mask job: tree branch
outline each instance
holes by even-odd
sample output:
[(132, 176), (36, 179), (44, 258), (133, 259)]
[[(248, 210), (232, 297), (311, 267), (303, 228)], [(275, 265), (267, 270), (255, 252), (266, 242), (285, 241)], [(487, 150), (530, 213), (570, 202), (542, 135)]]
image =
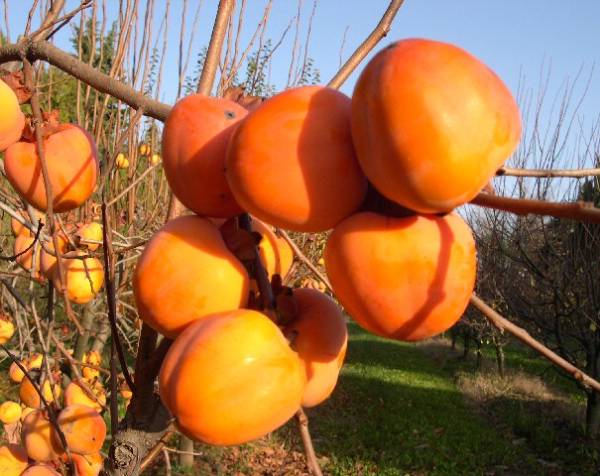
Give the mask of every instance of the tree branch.
[(232, 0), (220, 0), (216, 16), (206, 57), (197, 89), (198, 94), (210, 95), (214, 81), (221, 54), (222, 47), (228, 24), (235, 2)]
[(570, 169), (527, 169), (503, 167), (496, 172), (496, 176), (510, 176), (525, 177), (548, 178), (560, 177), (569, 178), (581, 178), (591, 176), (600, 176), (600, 168)]
[(18, 61), (25, 57), (30, 61), (42, 60), (58, 68), (72, 76), (91, 86), (98, 91), (109, 95), (122, 101), (135, 109), (143, 107), (146, 115), (164, 122), (170, 111), (171, 106), (152, 99), (119, 81), (97, 70), (51, 44), (44, 41), (25, 41), (18, 44), (8, 44), (0, 48), (0, 64), (11, 61)]
[(480, 298), (474, 292), (469, 302), (476, 308), (501, 331), (505, 330), (525, 344), (535, 350), (554, 364), (562, 369), (569, 374), (572, 378), (586, 386), (600, 392), (600, 383), (567, 361), (535, 339), (525, 330), (509, 321), (489, 306)]
[(526, 215), (530, 214), (541, 215), (577, 220), (585, 222), (600, 224), (600, 209), (584, 202), (560, 203), (541, 200), (521, 199), (499, 196), (487, 193), (480, 193), (469, 203), (489, 208), (492, 208), (509, 212), (519, 215)]
[(380, 21), (372, 32), (355, 51), (342, 67), (328, 83), (329, 87), (337, 89), (341, 86), (355, 69), (382, 38), (384, 38), (390, 30), (392, 22), (398, 11), (404, 2), (404, 0), (391, 0), (388, 7)]

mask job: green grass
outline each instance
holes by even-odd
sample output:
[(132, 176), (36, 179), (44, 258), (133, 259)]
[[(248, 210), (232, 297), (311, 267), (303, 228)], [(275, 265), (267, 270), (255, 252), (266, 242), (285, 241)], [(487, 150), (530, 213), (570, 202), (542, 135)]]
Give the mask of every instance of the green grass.
[(452, 374), (439, 366), (414, 345), (386, 340), (367, 334), (351, 323), (348, 356), (335, 393), (329, 401), (310, 412), (312, 432), (317, 451), (331, 459), (326, 471), (333, 475), (344, 475), (467, 474), (472, 475), (494, 473), (494, 469), (520, 467), (524, 474), (536, 474), (534, 458), (522, 452), (474, 414), (453, 382)]

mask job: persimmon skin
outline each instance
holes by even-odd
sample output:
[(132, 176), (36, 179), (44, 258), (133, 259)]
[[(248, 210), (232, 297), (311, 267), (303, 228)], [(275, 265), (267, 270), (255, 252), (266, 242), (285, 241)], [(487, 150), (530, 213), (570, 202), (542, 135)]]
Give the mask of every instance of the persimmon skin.
[(162, 157), (164, 170), (171, 189), (177, 198), (189, 209), (200, 215), (228, 218), (244, 212), (233, 197), (224, 173), (226, 149), (231, 135), (238, 122), (247, 115), (247, 110), (238, 104), (227, 99), (210, 97), (200, 94), (195, 94), (183, 98), (174, 106), (165, 123), (162, 140)]
[(90, 398), (81, 386), (87, 383), (84, 381), (80, 382), (77, 380), (73, 380), (66, 387), (64, 395), (65, 406), (76, 405), (76, 404), (86, 406), (100, 412), (106, 404), (106, 393), (100, 388), (94, 388), (91, 384), (86, 384), (97, 397), (98, 401)]
[(307, 377), (307, 381), (302, 400), (302, 407), (312, 407), (321, 403), (329, 397), (335, 388), (346, 353), (348, 336), (346, 322), (343, 314), (335, 302), (324, 293), (312, 289), (298, 288), (292, 292), (298, 307), (298, 318), (286, 327), (286, 334), (290, 332), (294, 333), (293, 347), (297, 352), (305, 367)]
[[(35, 236), (35, 232), (33, 232), (20, 223), (15, 218), (11, 218), (11, 229), (15, 237), (24, 234), (28, 236)], [(45, 215), (35, 209), (34, 214), (36, 220), (31, 224), (34, 225), (34, 230), (38, 225), (40, 220), (44, 223), (46, 222)], [(32, 220), (26, 210), (21, 210), (17, 212), (28, 222)]]
[(249, 280), (247, 272), (241, 263), (227, 248), (217, 228), (207, 219), (196, 216), (183, 216), (169, 221), (150, 240), (137, 263), (133, 280), (134, 293), (139, 314), (142, 320), (154, 329), (167, 337), (174, 338), (192, 322), (212, 313), (231, 310), (245, 306), (248, 298)]
[(56, 432), (43, 410), (35, 410), (27, 415), (22, 424), (22, 440), (28, 455), (32, 459), (39, 462), (48, 462), (57, 459), (64, 451), (61, 446)]
[(287, 90), (267, 100), (249, 114), (232, 135), (226, 159), (226, 176), (235, 198), (242, 207), (260, 220), (281, 228), (305, 232), (318, 232), (330, 229), (360, 206), (366, 192), (366, 179), (357, 162), (352, 143), (350, 128), (350, 98), (337, 91), (323, 86), (306, 86)]
[(438, 334), (451, 327), (461, 316), (467, 306), (474, 287), (476, 272), (476, 254), (474, 240), (469, 226), (455, 213), (443, 216), (416, 216), (405, 218), (393, 218), (366, 212), (350, 217), (336, 227), (330, 236), (325, 248), (324, 261), (335, 295), (353, 319), (365, 329), (380, 336), (409, 341), (422, 340)]
[(224, 313), (213, 314), (190, 325), (175, 341), (164, 360), (159, 376), (159, 393), (163, 402), (176, 418), (179, 429), (191, 438), (215, 445), (235, 445), (251, 441), (272, 431), (285, 423), (299, 408), (306, 378), (302, 363), (277, 326), (263, 314), (252, 310), (243, 309)]
[(288, 243), (280, 237), (276, 235), (274, 231), (266, 224), (256, 219), (252, 219), (252, 230), (261, 234), (263, 238), (258, 245), (258, 249), (261, 261), (266, 270), (269, 277), (275, 274), (279, 274), (283, 279), (290, 270), (293, 262), (293, 252)]
[(20, 420), (22, 413), (22, 409), (20, 405), (16, 402), (12, 401), (4, 401), (0, 406), (0, 421), (5, 424), (9, 424), (14, 423)]
[(23, 476), (60, 476), (60, 473), (59, 473), (51, 467), (47, 465), (41, 464), (36, 464), (29, 467), (20, 475)]
[(0, 116), (0, 151), (2, 151), (20, 139), (25, 123), (25, 117), (20, 108), (17, 97), (13, 90), (2, 80), (0, 80), (0, 109), (2, 113)]
[(10, 444), (6, 445), (0, 446), (0, 473), (3, 476), (20, 476), (28, 465), (28, 459), (27, 454), (24, 448), (15, 444)]
[[(44, 152), (49, 171), (49, 177), (53, 191), (53, 212), (64, 212), (77, 208), (89, 198), (95, 189), (98, 171), (97, 152), (92, 138), (87, 132), (78, 126), (64, 123), (59, 129), (44, 140)], [(36, 144), (22, 141), (11, 145), (5, 152), (5, 168), (7, 179), (23, 199), (39, 210), (46, 211), (48, 205), (40, 161), (37, 155)]]
[(396, 43), (378, 53), (367, 65), (358, 79), (352, 98), (352, 134), (359, 162), (367, 177), (383, 195), (403, 206), (421, 213), (433, 213), (449, 211), (475, 197), (515, 149), (521, 136), (521, 121), (518, 107), (511, 93), (498, 76), (480, 61), (462, 49), (446, 43), (422, 39), (408, 39)]
[[(69, 300), (78, 304), (85, 304), (93, 300), (98, 294), (102, 288), (104, 283), (104, 268), (102, 262), (96, 258), (91, 257), (82, 259), (74, 258), (64, 259), (65, 265), (66, 293)], [(58, 267), (54, 265), (53, 280), (56, 289), (62, 292), (63, 288), (59, 278)], [(79, 253), (83, 255), (87, 253), (83, 252)]]
[(78, 404), (73, 404), (65, 407), (60, 413), (57, 420), (58, 424), (64, 435), (69, 449), (74, 452), (83, 455), (89, 455), (99, 452), (104, 442), (106, 435), (106, 425), (102, 417), (93, 409), (87, 406)]
[(16, 258), (16, 262), (25, 270), (29, 272), (33, 271), (32, 276), (39, 281), (45, 279), (41, 272), (41, 256), (42, 246), (34, 242), (36, 238), (24, 233), (17, 236), (14, 243), (14, 255), (20, 255)]
[(103, 458), (101, 454), (97, 453), (89, 455), (80, 455), (72, 452), (71, 457), (73, 462), (77, 469), (78, 476), (98, 476), (103, 466)]

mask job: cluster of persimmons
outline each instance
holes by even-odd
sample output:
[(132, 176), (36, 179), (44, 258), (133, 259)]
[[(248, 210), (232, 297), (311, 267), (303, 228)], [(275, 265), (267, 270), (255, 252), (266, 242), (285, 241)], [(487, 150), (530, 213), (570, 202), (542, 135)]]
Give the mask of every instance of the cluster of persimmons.
[[(295, 87), (268, 99), (250, 111), (227, 99), (192, 94), (176, 103), (166, 122), (162, 140), (163, 165), (172, 192), (193, 214), (172, 219), (152, 237), (139, 260), (134, 277), (134, 292), (141, 320), (173, 341), (159, 375), (159, 394), (185, 435), (214, 445), (240, 444), (261, 436), (284, 424), (302, 406), (311, 407), (325, 400), (333, 391), (345, 356), (347, 337), (345, 318), (333, 299), (316, 289), (290, 289), (280, 284), (291, 260), (288, 249), (279, 245), (271, 227), (301, 232), (330, 232), (323, 259), (336, 298), (359, 325), (380, 336), (411, 341), (428, 338), (449, 328), (461, 317), (473, 290), (476, 272), (476, 252), (471, 230), (454, 209), (475, 197), (515, 149), (521, 134), (520, 114), (512, 95), (499, 78), (481, 62), (463, 50), (441, 42), (414, 39), (397, 42), (377, 54), (363, 70), (351, 98), (331, 88), (316, 86)], [(263, 266), (272, 279), (274, 304), (255, 298), (261, 272), (246, 245), (255, 236)]]
[[(47, 177), (52, 189), (52, 211), (65, 214), (64, 224), (57, 228), (56, 236), (49, 236), (45, 215), (49, 207), (43, 169), (32, 124), (27, 122), (14, 91), (0, 80), (0, 151), (4, 152), (4, 169), (7, 179), (28, 206), (13, 216), (11, 227), (15, 236), (14, 253), (17, 263), (28, 271), (33, 279), (40, 281), (49, 280), (74, 303), (85, 304), (95, 297), (103, 285), (104, 273), (101, 261), (91, 255), (102, 243), (102, 226), (97, 222), (77, 223), (70, 213), (89, 199), (95, 188), (98, 172), (96, 145), (90, 135), (79, 126), (59, 123), (55, 114), (46, 114), (38, 130), (42, 136), (44, 160), (47, 166)], [(106, 437), (106, 427), (101, 413), (106, 405), (106, 394), (98, 372), (102, 357), (93, 350), (84, 356), (82, 378), (70, 380), (62, 376), (59, 362), (49, 357), (44, 364), (42, 354), (34, 354), (10, 366), (9, 378), (19, 385), (19, 402), (7, 401), (0, 405), (0, 420), (4, 425), (10, 444), (0, 447), (0, 474), (7, 476), (33, 476), (58, 475), (60, 467), (70, 459), (80, 476), (97, 476), (102, 466), (101, 448)], [(16, 330), (9, 316), (0, 318), (0, 343), (5, 344)], [(59, 274), (55, 245), (63, 257), (63, 276)], [(59, 436), (57, 425), (64, 436), (64, 443)], [(53, 424), (50, 412), (56, 418)]]
[[(346, 319), (335, 301), (317, 285), (293, 289), (282, 285), (293, 261), (293, 251), (276, 229), (315, 233), (331, 230), (322, 258), (336, 298), (359, 325), (380, 336), (412, 341), (431, 337), (451, 327), (462, 315), (475, 284), (476, 252), (471, 230), (454, 209), (474, 198), (516, 148), (522, 131), (518, 108), (508, 89), (494, 73), (470, 54), (452, 45), (428, 40), (403, 40), (379, 52), (363, 69), (351, 98), (329, 87), (307, 86), (287, 90), (248, 110), (231, 100), (192, 94), (175, 104), (166, 122), (162, 136), (162, 162), (172, 192), (191, 213), (172, 219), (153, 235), (138, 260), (132, 284), (140, 319), (172, 342), (159, 374), (159, 394), (182, 432), (194, 439), (217, 445), (239, 444), (258, 438), (284, 424), (301, 407), (312, 407), (328, 399), (335, 387), (347, 348)], [(103, 237), (100, 225), (93, 223), (65, 226), (54, 237), (42, 236), (14, 219), (13, 224), (17, 261), (37, 279), (50, 279), (75, 303), (89, 302), (103, 285), (102, 263), (95, 258), (82, 256), (96, 249)], [(107, 398), (94, 368), (100, 365), (99, 355), (87, 353), (82, 381), (71, 381), (64, 392), (64, 405), (60, 405), (59, 375), (48, 375), (34, 355), (22, 364), (33, 376), (42, 373), (40, 388), (47, 401), (59, 409), (58, 420), (75, 465), (80, 457), (91, 467), (78, 474), (96, 474), (106, 430), (100, 414)], [(87, 201), (95, 188), (98, 168), (95, 144), (87, 132), (75, 125), (57, 123), (49, 118), (41, 132), (54, 213), (69, 212)], [(23, 446), (0, 447), (0, 466), (11, 464), (28, 474), (51, 474), (66, 453), (31, 382), (17, 366), (11, 368), (11, 379), (20, 382), (20, 401), (0, 408), (0, 419), (10, 425), (20, 421)], [(27, 212), (32, 222), (48, 210), (47, 194), (37, 145), (11, 89), (0, 81), (0, 150), (4, 151), (6, 177), (29, 206)], [(60, 276), (54, 251), (55, 242), (65, 257), (64, 276)], [(15, 331), (10, 320), (0, 320), (0, 339)], [(127, 168), (125, 155), (117, 157), (117, 167)], [(161, 157), (154, 153), (149, 161), (158, 163)]]

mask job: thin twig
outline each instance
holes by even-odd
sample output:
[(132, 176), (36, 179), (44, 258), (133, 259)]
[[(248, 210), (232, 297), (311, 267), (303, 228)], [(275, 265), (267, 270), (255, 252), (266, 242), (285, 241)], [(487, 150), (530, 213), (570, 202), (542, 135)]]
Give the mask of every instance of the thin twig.
[(341, 86), (355, 69), (382, 38), (386, 36), (390, 29), (393, 20), (405, 0), (391, 0), (387, 9), (378, 24), (372, 32), (350, 57), (342, 67), (328, 83), (329, 87), (337, 89)]
[(54, 66), (72, 76), (91, 86), (98, 91), (109, 95), (122, 101), (135, 109), (144, 108), (144, 114), (164, 122), (172, 107), (144, 95), (133, 88), (81, 61), (51, 44), (44, 41), (31, 42), (27, 41), (18, 44), (7, 44), (0, 48), (0, 64), (5, 62), (22, 60), (25, 56), (29, 61), (42, 60)]
[(304, 446), (307, 463), (308, 468), (314, 476), (322, 476), (322, 474), (316, 455), (309, 430), (308, 423), (308, 418), (303, 409), (301, 407), (295, 415)]
[(322, 274), (319, 270), (303, 252), (299, 248), (296, 244), (291, 238), (285, 231), (281, 229), (277, 229), (276, 233), (284, 239), (289, 245), (292, 249), (295, 255), (322, 281), (329, 290), (333, 293), (333, 289), (327, 277)]

